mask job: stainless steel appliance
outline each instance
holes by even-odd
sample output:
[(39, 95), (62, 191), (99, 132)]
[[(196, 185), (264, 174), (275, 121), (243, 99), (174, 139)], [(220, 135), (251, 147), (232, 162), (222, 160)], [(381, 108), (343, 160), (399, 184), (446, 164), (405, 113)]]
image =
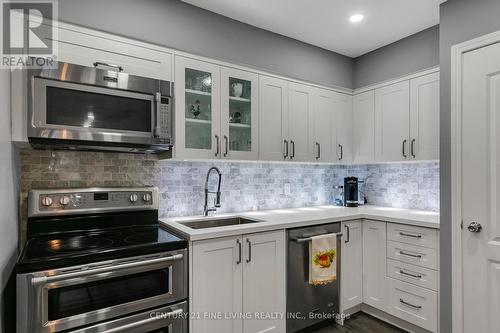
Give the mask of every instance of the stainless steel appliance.
[[(327, 224), (290, 229), (287, 232), (288, 247), (287, 284), (287, 310), (288, 316), (286, 326), (286, 333), (292, 333), (329, 319), (334, 319), (338, 313), (340, 308), (340, 294), (341, 240), (340, 223)], [(309, 284), (309, 243), (312, 236), (322, 235), (325, 234), (337, 234), (337, 281), (326, 285), (313, 286)]]
[(347, 177), (345, 178), (344, 179), (344, 197), (345, 195), (344, 205), (348, 207), (358, 207), (358, 178), (354, 177)]
[(88, 67), (60, 62), (55, 67), (28, 70), (28, 139), (33, 146), (41, 148), (47, 147), (135, 152), (161, 152), (170, 150), (173, 144), (172, 109), (173, 83), (156, 79), (130, 75), (121, 71), (122, 67), (96, 62), (94, 67)]
[(29, 193), (29, 209), (27, 230), (28, 240), (16, 266), (17, 278), (17, 333), (77, 332), (82, 333), (107, 332), (154, 332), (187, 333), (187, 241), (160, 227), (158, 223), (158, 189), (151, 187), (141, 188), (104, 188), (53, 190), (36, 190)]

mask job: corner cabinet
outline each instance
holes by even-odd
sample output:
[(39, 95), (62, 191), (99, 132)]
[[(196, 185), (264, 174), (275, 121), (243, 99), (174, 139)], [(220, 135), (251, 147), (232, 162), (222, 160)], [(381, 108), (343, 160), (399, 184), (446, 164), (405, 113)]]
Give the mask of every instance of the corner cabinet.
[(176, 111), (175, 157), (180, 158), (213, 159), (257, 159), (258, 153), (258, 137), (257, 133), (258, 115), (257, 109), (258, 83), (258, 75), (253, 73), (229, 68), (198, 60), (175, 56), (175, 107)]
[[(285, 231), (277, 231), (194, 242), (192, 246), (192, 265), (191, 276), (192, 282), (191, 299), (191, 333), (253, 333), (262, 332), (285, 333), (285, 318), (239, 318), (238, 315), (248, 313), (253, 316), (257, 313), (285, 313), (286, 308), (285, 243)], [(210, 315), (223, 317), (209, 318)]]
[(335, 133), (333, 147), (334, 149), (336, 162), (345, 163), (352, 163), (353, 155), (352, 151), (353, 129), (353, 99), (351, 95), (339, 93), (335, 93), (334, 116), (334, 123)]
[(353, 97), (353, 112), (354, 124), (353, 129), (354, 163), (372, 163), (375, 159), (375, 144), (374, 140), (375, 136), (375, 95), (373, 90), (371, 90), (366, 92), (358, 94)]

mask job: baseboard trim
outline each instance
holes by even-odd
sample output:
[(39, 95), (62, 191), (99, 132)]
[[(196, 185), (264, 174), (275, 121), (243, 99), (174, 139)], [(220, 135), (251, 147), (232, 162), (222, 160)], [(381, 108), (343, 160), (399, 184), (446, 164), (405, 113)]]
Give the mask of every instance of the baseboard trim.
[(361, 307), (361, 312), (365, 313), (388, 323), (394, 326), (402, 329), (407, 331), (411, 333), (432, 333), (432, 332), (410, 323), (371, 306), (366, 304), (361, 304), (360, 309)]

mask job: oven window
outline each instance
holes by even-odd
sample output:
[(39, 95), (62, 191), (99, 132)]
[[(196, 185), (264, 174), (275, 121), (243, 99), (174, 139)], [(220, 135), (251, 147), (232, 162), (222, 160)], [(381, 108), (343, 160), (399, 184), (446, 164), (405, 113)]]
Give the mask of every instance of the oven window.
[(120, 96), (104, 94), (47, 86), (46, 91), (46, 118), (47, 124), (119, 130), (146, 132), (151, 132), (152, 120), (152, 101)]
[(54, 320), (100, 309), (168, 293), (169, 289), (168, 269), (163, 269), (102, 280), (65, 287), (49, 289), (48, 294), (48, 320)]

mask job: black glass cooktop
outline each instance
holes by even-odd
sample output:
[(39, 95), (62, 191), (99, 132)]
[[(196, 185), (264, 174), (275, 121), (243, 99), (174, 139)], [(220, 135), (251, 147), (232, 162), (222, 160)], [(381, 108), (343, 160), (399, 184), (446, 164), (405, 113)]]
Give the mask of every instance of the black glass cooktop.
[(187, 241), (172, 233), (161, 228), (158, 224), (141, 226), (108, 228), (109, 229), (71, 232), (53, 232), (49, 234), (30, 238), (26, 244), (17, 266), (18, 272), (43, 270), (106, 260), (179, 249), (187, 247)]

